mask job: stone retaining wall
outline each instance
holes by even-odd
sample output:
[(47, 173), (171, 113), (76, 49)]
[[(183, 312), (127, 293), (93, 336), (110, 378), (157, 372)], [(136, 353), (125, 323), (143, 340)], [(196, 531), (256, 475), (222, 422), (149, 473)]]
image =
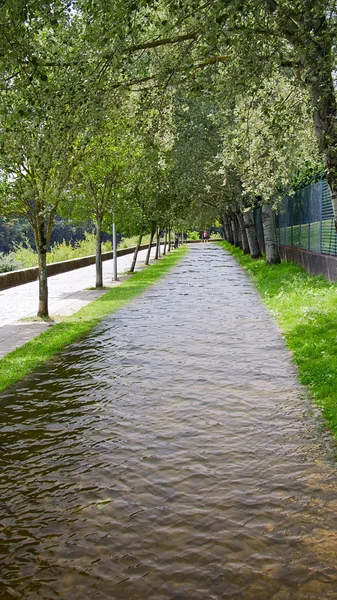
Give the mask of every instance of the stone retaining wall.
[[(38, 276), (38, 267), (33, 267), (31, 268), (13, 271), (6, 273), (0, 273), (0, 291), (12, 287), (20, 285), (37, 280)], [(95, 255), (83, 257), (60, 262), (52, 263), (47, 265), (47, 272), (48, 276), (59, 274), (84, 267), (95, 264)], [(121, 249), (117, 250), (117, 256), (122, 256), (133, 253), (136, 247), (131, 247), (129, 248)], [(102, 261), (113, 259), (113, 252), (111, 251), (102, 254)], [(144, 250), (148, 248), (148, 244), (140, 245), (140, 250)], [(187, 240), (187, 243), (197, 243), (203, 240)], [(151, 244), (154, 248), (155, 243)]]
[(297, 248), (283, 246), (279, 246), (279, 250), (281, 258), (287, 261), (291, 261), (304, 268), (309, 273), (313, 275), (321, 275), (331, 282), (337, 281), (337, 257), (325, 254), (320, 254)]
[[(32, 268), (18, 270), (0, 274), (0, 290), (2, 290), (34, 281), (38, 278), (38, 270), (37, 266)], [(66, 272), (88, 266), (95, 263), (95, 255), (78, 258), (65, 261), (48, 264), (47, 269), (48, 276), (50, 276)], [(129, 248), (121, 249), (117, 250), (117, 256), (122, 256), (133, 253), (136, 247), (131, 247)], [(113, 259), (113, 252), (111, 251), (102, 254), (102, 261)], [(140, 250), (148, 249), (148, 245), (140, 245)]]

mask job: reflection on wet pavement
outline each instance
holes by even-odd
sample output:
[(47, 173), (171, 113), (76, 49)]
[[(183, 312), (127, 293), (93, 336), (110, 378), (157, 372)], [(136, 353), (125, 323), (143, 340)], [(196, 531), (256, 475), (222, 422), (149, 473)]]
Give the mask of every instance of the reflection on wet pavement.
[(261, 304), (248, 279), (234, 261), (217, 246), (196, 244), (173, 272), (130, 305), (109, 318), (86, 339), (72, 347), (1, 397), (2, 429), (0, 439), (2, 468), (1, 495), (1, 537), (0, 598), (33, 600), (152, 599), (206, 600), (215, 599), (279, 600), (337, 598), (337, 509), (335, 449), (319, 417), (305, 398), (276, 327)]

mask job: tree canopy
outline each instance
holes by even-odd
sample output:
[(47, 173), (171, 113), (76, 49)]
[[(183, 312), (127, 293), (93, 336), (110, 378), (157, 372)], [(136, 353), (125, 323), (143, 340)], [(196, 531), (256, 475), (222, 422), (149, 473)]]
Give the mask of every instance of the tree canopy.
[[(334, 86), (336, 25), (335, 3), (331, 0), (230, 0), (226, 2), (186, 0), (110, 0), (48, 0), (6, 0), (0, 7), (1, 40), (0, 121), (1, 148), (0, 159), (0, 212), (5, 216), (24, 216), (32, 224), (43, 273), (44, 256), (56, 214), (63, 211), (87, 213), (90, 190), (103, 188), (109, 178), (111, 190), (104, 201), (106, 207), (112, 200), (112, 186), (117, 223), (127, 230), (163, 228), (185, 223), (202, 226), (214, 217), (223, 220), (230, 214), (238, 215), (254, 206), (257, 200), (276, 208), (283, 194), (290, 190), (298, 172), (324, 170), (331, 190), (334, 209), (337, 216), (337, 156), (336, 103)], [(117, 168), (119, 184), (110, 179)], [(46, 302), (42, 297), (40, 312), (46, 312)]]

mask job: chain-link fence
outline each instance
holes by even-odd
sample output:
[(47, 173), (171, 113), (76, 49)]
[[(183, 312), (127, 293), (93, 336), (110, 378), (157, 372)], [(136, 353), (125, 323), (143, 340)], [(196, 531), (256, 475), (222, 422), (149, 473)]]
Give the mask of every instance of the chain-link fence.
[[(278, 240), (280, 245), (308, 250), (316, 253), (323, 254), (337, 255), (337, 237), (334, 225), (334, 218), (331, 197), (327, 183), (325, 179), (299, 190), (292, 196), (286, 196), (282, 201), (282, 205), (276, 216), (276, 225)], [(257, 233), (259, 243), (264, 241), (263, 234), (261, 208), (257, 208), (254, 213)]]

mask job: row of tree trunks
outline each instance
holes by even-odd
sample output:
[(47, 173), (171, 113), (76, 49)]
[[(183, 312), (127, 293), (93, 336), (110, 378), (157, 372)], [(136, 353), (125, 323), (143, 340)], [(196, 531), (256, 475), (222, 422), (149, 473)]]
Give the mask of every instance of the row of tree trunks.
[[(242, 212), (236, 209), (231, 212), (230, 216), (224, 216), (223, 220), (225, 239), (233, 245), (241, 248), (245, 254), (250, 254), (252, 258), (260, 258), (261, 256), (252, 209), (247, 209)], [(267, 204), (262, 204), (262, 221), (266, 254), (266, 263), (271, 265), (280, 263), (281, 261), (278, 249), (278, 243), (275, 222), (275, 216), (271, 206)]]
[[(48, 288), (47, 265), (46, 255), (47, 253), (47, 237), (45, 233), (46, 225), (43, 219), (34, 229), (38, 257), (39, 299), (39, 303), (37, 317), (48, 318)], [(95, 262), (96, 270), (96, 279), (95, 288), (103, 288), (102, 242), (102, 218), (96, 218), (96, 258)], [(143, 236), (143, 232), (141, 229), (133, 257), (130, 272), (134, 272)], [(155, 224), (153, 224), (150, 236), (150, 240), (145, 261), (146, 266), (149, 264), (152, 245), (156, 230)], [(171, 251), (171, 229), (165, 231), (165, 235), (163, 255)], [(160, 238), (161, 230), (157, 229), (156, 259), (160, 258)]]

